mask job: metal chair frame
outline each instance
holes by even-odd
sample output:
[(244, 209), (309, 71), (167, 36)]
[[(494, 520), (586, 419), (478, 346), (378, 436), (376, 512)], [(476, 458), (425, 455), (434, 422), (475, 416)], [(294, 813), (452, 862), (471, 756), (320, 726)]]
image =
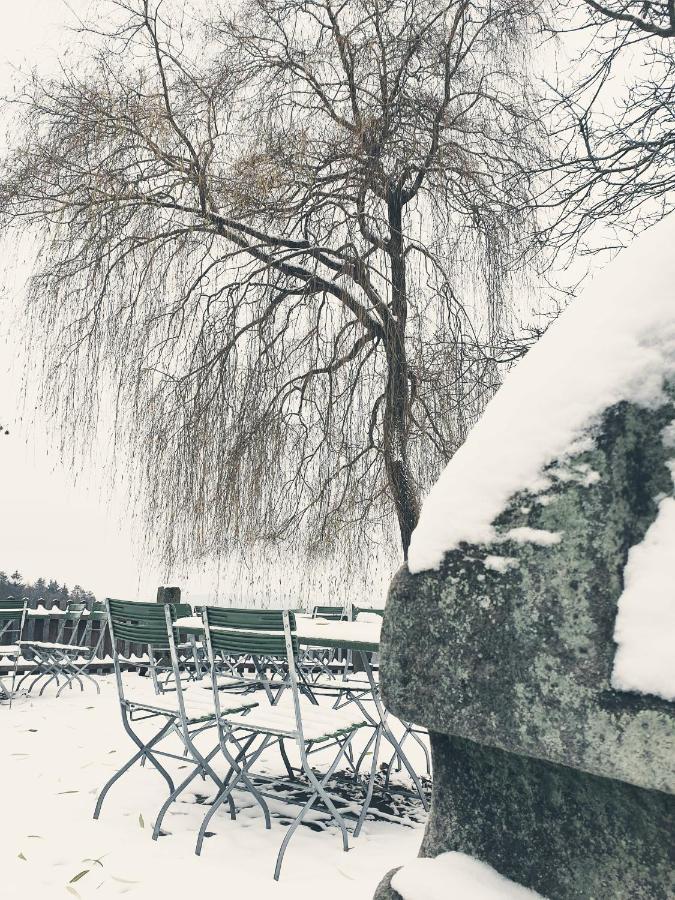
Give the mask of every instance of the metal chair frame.
[(10, 708), (18, 687), (15, 690), (18, 662), (21, 655), (20, 639), (24, 628), (27, 610), (27, 600), (18, 601), (13, 598), (8, 598), (0, 601), (0, 642), (4, 638), (10, 638), (10, 643), (4, 645), (0, 645), (0, 655), (14, 661), (11, 686), (8, 686), (0, 676), (0, 700), (8, 700)]
[[(349, 665), (349, 658), (348, 654), (341, 660), (342, 652), (335, 648), (305, 647), (300, 657), (300, 664), (306, 680), (312, 681), (324, 676), (333, 677), (335, 669), (342, 670)], [(311, 617), (326, 619), (330, 621), (346, 621), (350, 618), (346, 606), (325, 605), (315, 604), (312, 609)]]
[[(393, 754), (387, 768), (385, 783), (385, 790), (388, 786), (395, 763), (399, 772), (405, 766), (424, 808), (428, 810), (428, 803), (418, 775), (401, 746), (410, 735), (421, 746), (425, 753), (426, 771), (430, 774), (430, 757), (426, 747), (417, 734), (418, 727), (409, 723), (403, 722), (404, 732), (400, 739), (396, 739), (387, 722), (389, 714), (382, 704), (380, 697), (379, 688), (363, 651), (359, 651), (362, 658), (362, 665), (368, 680), (357, 685), (345, 674), (342, 679), (332, 678), (333, 683), (325, 682), (317, 683), (308, 682), (307, 687), (317, 696), (335, 696), (334, 708), (339, 709), (354, 703), (374, 730), (354, 765), (354, 770), (357, 774), (374, 743), (373, 764), (377, 762), (382, 736), (393, 748)], [(365, 818), (363, 810), (355, 834), (359, 833)], [(374, 705), (373, 712), (366, 707), (366, 703)], [(368, 787), (372, 794), (373, 784)]]
[[(231, 800), (232, 792), (240, 786), (251, 794), (262, 809), (266, 828), (271, 828), (271, 817), (265, 798), (277, 796), (263, 789), (271, 783), (283, 784), (283, 780), (253, 772), (253, 765), (267, 748), (278, 743), (281, 750), (284, 740), (294, 740), (300, 755), (300, 771), (312, 792), (288, 829), (279, 850), (273, 877), (278, 881), (286, 849), (293, 835), (308, 812), (320, 801), (340, 831), (344, 850), (349, 850), (348, 830), (344, 818), (336, 806), (341, 800), (327, 792), (326, 785), (350, 747), (356, 733), (366, 722), (356, 722), (349, 728), (327, 733), (325, 738), (306, 739), (303, 732), (303, 721), (300, 697), (302, 691), (297, 672), (298, 649), (294, 615), (287, 610), (225, 610), (207, 607), (202, 610), (206, 643), (212, 670), (212, 686), (217, 713), (220, 748), (230, 768), (224, 787), (214, 800), (201, 825), (195, 852), (201, 854), (205, 834), (211, 819), (222, 804)], [(214, 667), (216, 649), (238, 653), (243, 650), (262, 661), (277, 659), (276, 670), (286, 672), (285, 690), (291, 691), (293, 710), (290, 728), (250, 723), (250, 737), (245, 741), (234, 734), (243, 723), (233, 721), (220, 711), (220, 697)], [(338, 751), (324, 775), (319, 779), (310, 765), (309, 757), (312, 753), (336, 747)], [(259, 684), (259, 667), (252, 678)], [(270, 707), (278, 706), (278, 694)], [(234, 742), (236, 750), (232, 751), (228, 745)]]
[[(108, 628), (108, 622), (105, 604), (97, 602), (90, 609), (86, 618), (85, 628), (81, 641), (82, 646), (76, 660), (69, 657), (64, 659), (62, 673), (66, 680), (58, 689), (56, 694), (57, 698), (66, 686), (72, 687), (72, 681), (77, 681), (83, 691), (84, 688), (82, 678), (86, 679), (94, 685), (98, 694), (100, 694), (100, 687), (97, 681), (86, 671), (100, 651)], [(101, 623), (101, 627), (95, 644), (90, 644), (95, 623)], [(78, 661), (84, 657), (84, 662)]]
[[(94, 812), (94, 819), (98, 819), (106, 796), (111, 787), (138, 761), (143, 765), (148, 761), (167, 783), (169, 794), (161, 807), (154, 824), (153, 840), (160, 836), (162, 820), (169, 807), (198, 775), (205, 779), (208, 775), (220, 792), (224, 784), (210, 765), (212, 759), (220, 751), (218, 743), (206, 754), (200, 753), (195, 744), (195, 738), (216, 724), (215, 709), (197, 717), (188, 715), (173, 631), (173, 620), (170, 608), (156, 604), (136, 603), (107, 599), (106, 604), (108, 621), (113, 649), (113, 659), (123, 727), (138, 749), (105, 784), (98, 797)], [(153, 658), (157, 650), (168, 650), (174, 671), (176, 707), (171, 709), (154, 706), (151, 702), (132, 700), (126, 696), (123, 682), (117, 641), (133, 641), (147, 646), (148, 658)], [(193, 768), (189, 775), (177, 786), (158, 757), (190, 763)], [(138, 722), (154, 720), (161, 725), (149, 740), (143, 740), (132, 725)], [(183, 756), (156, 747), (172, 733), (179, 738), (184, 747)], [(239, 712), (244, 712), (257, 704), (242, 700), (233, 706)], [(235, 812), (233, 802), (230, 807), (232, 816)]]
[[(29, 678), (33, 678), (27, 690), (29, 694), (42, 679), (47, 678), (39, 692), (40, 697), (53, 680), (59, 686), (58, 696), (62, 687), (69, 685), (72, 689), (72, 682), (77, 681), (83, 691), (84, 687), (81, 677), (84, 673), (78, 672), (76, 660), (89, 652), (89, 648), (77, 643), (80, 623), (87, 610), (86, 603), (77, 601), (71, 601), (59, 623), (57, 635), (53, 642), (28, 640), (20, 642), (23, 655), (32, 658), (35, 664), (34, 670), (27, 672), (20, 680), (16, 690)], [(66, 637), (67, 629), (70, 628), (70, 641)], [(61, 676), (66, 679), (64, 685), (60, 685)], [(84, 676), (96, 684), (89, 675)]]

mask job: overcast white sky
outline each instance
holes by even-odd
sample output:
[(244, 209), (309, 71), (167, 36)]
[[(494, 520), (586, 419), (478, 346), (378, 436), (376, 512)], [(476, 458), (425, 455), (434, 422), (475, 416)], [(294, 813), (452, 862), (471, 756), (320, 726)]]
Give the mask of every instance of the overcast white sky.
[[(12, 286), (0, 297), (0, 423), (11, 431), (9, 436), (0, 433), (0, 569), (10, 573), (17, 569), (29, 580), (42, 576), (93, 590), (98, 596), (147, 597), (162, 582), (161, 573), (149, 565), (142, 566), (134, 550), (134, 534), (124, 511), (124, 499), (101, 484), (101, 473), (94, 469), (79, 473), (77, 480), (60, 462), (56, 453), (49, 453), (45, 437), (50, 427), (38, 410), (21, 408), (20, 389), (24, 368), (13, 322), (21, 299), (22, 270), (17, 267)], [(73, 19), (64, 0), (24, 0), (20, 3), (3, 3), (0, 37), (0, 95), (6, 96), (11, 89), (14, 66), (24, 69), (54, 65), (67, 44), (62, 25)], [(86, 11), (91, 0), (69, 0), (70, 9)], [(2, 269), (12, 268), (14, 261), (5, 257)]]
[[(146, 599), (153, 596), (157, 585), (168, 580), (182, 585), (188, 598), (203, 597), (217, 587), (217, 572), (188, 577), (185, 573), (166, 574), (150, 561), (142, 561), (136, 549), (140, 542), (138, 533), (134, 531), (122, 491), (113, 492), (96, 465), (75, 475), (63, 465), (45, 437), (55, 431), (31, 402), (24, 410), (19, 399), (25, 364), (14, 321), (21, 306), (24, 271), (13, 253), (5, 251), (0, 266), (7, 287), (0, 295), (0, 423), (4, 426), (0, 435), (0, 569), (10, 573), (17, 569), (29, 580), (42, 576), (93, 590), (99, 597), (112, 596)], [(28, 71), (37, 66), (42, 70), (57, 65), (70, 40), (64, 30), (65, 23), (75, 23), (74, 12), (84, 16), (97, 8), (97, 0), (4, 0), (0, 33), (0, 96), (10, 95), (16, 68)], [(377, 593), (383, 593), (389, 576), (385, 572), (378, 579)]]
[[(288, 564), (288, 560), (271, 561), (263, 570), (255, 565), (240, 567), (232, 560), (220, 573), (216, 565), (168, 574), (150, 560), (143, 561), (139, 551), (142, 535), (134, 528), (128, 509), (129, 503), (121, 488), (112, 492), (105, 467), (93, 465), (75, 476), (62, 462), (49, 440), (57, 431), (34, 402), (22, 403), (21, 387), (26, 365), (25, 353), (17, 339), (26, 270), (14, 248), (0, 248), (0, 285), (7, 285), (0, 295), (0, 458), (0, 571), (19, 571), (29, 582), (41, 576), (92, 590), (97, 596), (152, 599), (159, 583), (180, 584), (187, 600), (224, 599), (249, 603), (252, 596), (275, 595), (282, 602), (297, 603), (314, 597), (314, 602), (325, 602), (327, 585), (335, 602), (342, 602), (345, 585), (335, 583), (336, 569), (329, 563), (310, 572)], [(17, 68), (27, 72), (37, 66), (42, 72), (56, 65), (72, 40), (64, 30), (65, 23), (75, 24), (74, 12), (84, 17), (97, 9), (97, 0), (24, 0), (20, 3), (3, 3), (0, 37), (0, 96), (10, 96)], [(391, 571), (389, 562), (381, 566), (374, 558), (364, 578), (369, 584), (368, 604), (383, 602)]]

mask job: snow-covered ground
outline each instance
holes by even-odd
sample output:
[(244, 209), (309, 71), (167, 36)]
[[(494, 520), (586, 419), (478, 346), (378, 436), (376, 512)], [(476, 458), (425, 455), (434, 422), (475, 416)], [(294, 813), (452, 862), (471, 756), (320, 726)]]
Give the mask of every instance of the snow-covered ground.
[[(265, 829), (261, 813), (240, 793), (236, 803), (243, 808), (233, 823), (225, 809), (215, 816), (200, 859), (193, 853), (197, 830), (207, 809), (199, 794), (213, 796), (216, 789), (196, 778), (194, 790), (168, 812), (163, 827), (170, 835), (151, 841), (152, 824), (165, 795), (165, 784), (155, 772), (137, 766), (111, 789), (98, 822), (91, 819), (98, 790), (135, 749), (123, 730), (113, 677), (100, 677), (101, 697), (90, 686), (83, 694), (77, 689), (59, 697), (19, 697), (11, 708), (0, 704), (0, 896), (4, 900), (56, 900), (61, 897), (104, 898), (120, 897), (168, 900), (185, 897), (293, 898), (318, 895), (324, 900), (370, 900), (380, 879), (391, 868), (416, 858), (423, 833), (422, 814), (415, 821), (368, 821), (349, 853), (343, 853), (337, 831), (300, 827), (289, 845), (279, 883), (272, 881), (274, 863), (284, 832), (283, 813), (295, 811), (278, 803), (270, 832)], [(126, 678), (138, 689), (151, 692), (148, 681), (130, 673)], [(276, 750), (269, 757), (269, 769), (282, 768)], [(213, 747), (213, 733), (205, 735), (202, 747)]]
[(542, 896), (503, 877), (488, 865), (468, 855), (449, 851), (434, 858), (415, 859), (403, 866), (394, 876), (391, 883), (404, 900), (446, 900), (452, 896), (464, 900), (545, 900)]
[[(101, 695), (76, 689), (59, 697), (18, 697), (11, 708), (0, 703), (0, 900), (57, 900), (61, 898), (156, 898), (160, 900), (235, 896), (256, 899), (296, 900), (300, 896), (315, 896), (325, 900), (370, 900), (384, 873), (403, 864), (395, 883), (405, 900), (506, 900), (537, 896), (501, 877), (488, 866), (459, 853), (444, 854), (436, 861), (416, 859), (422, 837), (424, 816), (421, 804), (408, 793), (408, 780), (394, 773), (391, 792), (378, 803), (377, 818), (369, 818), (348, 853), (343, 853), (336, 829), (322, 830), (318, 815), (295, 833), (286, 855), (280, 882), (273, 882), (272, 870), (286, 824), (298, 808), (271, 802), (272, 830), (265, 830), (262, 815), (245, 794), (236, 794), (238, 817), (233, 823), (225, 809), (214, 816), (201, 858), (194, 855), (195, 836), (215, 789), (200, 780), (168, 812), (162, 827), (168, 834), (155, 842), (150, 838), (155, 815), (166, 795), (165, 783), (154, 771), (137, 766), (119, 780), (107, 796), (99, 822), (91, 818), (99, 789), (135, 750), (122, 728), (113, 676), (100, 677)], [(136, 698), (153, 696), (149, 681), (129, 672), (124, 679)], [(425, 769), (422, 753), (413, 745), (405, 748), (420, 774)], [(263, 760), (269, 771), (282, 771), (276, 749)], [(207, 732), (201, 749), (211, 748), (213, 736)], [(179, 762), (168, 768), (178, 775)]]

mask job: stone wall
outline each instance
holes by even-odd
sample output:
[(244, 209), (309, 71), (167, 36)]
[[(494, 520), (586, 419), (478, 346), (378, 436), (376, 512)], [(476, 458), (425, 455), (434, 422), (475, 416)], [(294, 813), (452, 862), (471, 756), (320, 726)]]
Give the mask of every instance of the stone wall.
[(610, 686), (615, 646), (613, 632), (628, 550), (641, 541), (657, 514), (657, 499), (674, 491), (661, 431), (674, 417), (672, 402), (652, 411), (622, 402), (607, 410), (581, 451), (548, 467), (545, 473), (548, 484), (541, 492), (515, 495), (495, 524), (503, 539), (488, 545), (463, 545), (447, 554), (440, 569), (411, 575), (404, 566), (392, 583), (383, 630), (381, 677), (385, 702), (397, 716), (427, 726), (433, 733), (434, 797), (422, 855), (457, 849), (475, 855), (508, 876), (552, 898), (663, 898), (675, 896), (671, 852), (675, 783), (674, 706), (660, 698), (617, 692)]

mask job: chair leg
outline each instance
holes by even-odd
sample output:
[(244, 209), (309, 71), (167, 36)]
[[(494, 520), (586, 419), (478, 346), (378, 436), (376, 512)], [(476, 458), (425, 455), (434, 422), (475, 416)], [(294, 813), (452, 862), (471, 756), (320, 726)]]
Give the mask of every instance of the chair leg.
[(285, 746), (285, 743), (283, 739), (279, 739), (279, 750), (286, 769), (288, 775), (291, 780), (294, 778), (294, 771), (289, 760)]
[(422, 749), (424, 753), (426, 766), (426, 771), (428, 776), (432, 775), (431, 774), (431, 764), (429, 752), (427, 746), (417, 733), (411, 728), (410, 735), (418, 744)]
[(98, 820), (104, 799), (112, 785), (139, 760), (149, 759), (168, 783), (170, 792), (174, 791), (175, 787), (169, 774), (150, 751), (173, 727), (173, 721), (167, 722), (153, 738), (146, 745), (138, 738), (128, 724), (126, 716), (123, 712), (123, 722), (125, 729), (139, 749), (137, 753), (112, 776), (102, 790), (98, 797), (93, 818)]
[(377, 768), (377, 764), (382, 731), (378, 727), (371, 738), (375, 737), (375, 744), (366, 794), (358, 821), (353, 833), (355, 838), (359, 836), (362, 827), (365, 821), (372, 797)]
[(348, 833), (344, 821), (324, 787), (328, 780), (332, 775), (354, 737), (354, 731), (340, 746), (340, 749), (331, 766), (320, 781), (315, 776), (308, 762), (304, 749), (301, 752), (303, 768), (314, 790), (312, 795), (302, 808), (288, 829), (279, 850), (274, 871), (274, 880), (278, 882), (285, 853), (291, 838), (301, 823), (306, 814), (319, 799), (323, 802), (341, 831), (343, 843), (343, 848), (346, 852), (349, 848)]
[[(57, 685), (59, 683), (58, 672), (53, 672), (50, 677), (42, 686), (39, 692), (39, 696), (42, 696), (46, 688), (52, 681), (56, 681)], [(28, 694), (35, 685), (35, 681), (28, 690)]]
[[(226, 800), (231, 801), (231, 795), (238, 783), (243, 783), (262, 808), (265, 817), (266, 829), (271, 828), (271, 818), (268, 807), (263, 796), (257, 790), (248, 777), (246, 771), (258, 758), (270, 743), (270, 736), (266, 736), (261, 744), (250, 758), (246, 759), (245, 753), (257, 735), (254, 734), (237, 756), (233, 757), (226, 748), (225, 741), (221, 738), (220, 747), (231, 769), (225, 779), (225, 789), (217, 796), (203, 819), (198, 835), (195, 851), (196, 855), (201, 855), (205, 834), (209, 823), (217, 810)], [(239, 760), (243, 758), (243, 764), (240, 769)], [(231, 819), (236, 817), (231, 814)]]
[[(380, 731), (379, 727), (375, 726), (373, 731), (357, 761), (355, 768), (355, 778), (358, 774), (361, 766), (373, 742), (376, 738), (376, 734)], [(377, 761), (377, 754), (374, 752), (374, 760)]]
[[(100, 696), (100, 687), (97, 681), (84, 671), (83, 672), (83, 667), (70, 672), (65, 672), (64, 674), (67, 680), (58, 690), (56, 696), (58, 697), (63, 689), (74, 679), (80, 680), (82, 678), (85, 678), (95, 686), (97, 692)], [(83, 685), (81, 681), (80, 684), (83, 690)]]
[[(184, 781), (180, 783), (164, 802), (157, 816), (153, 830), (152, 839), (157, 840), (159, 836), (163, 819), (169, 807), (179, 795), (197, 776), (201, 774), (204, 767), (202, 763), (195, 765), (193, 770)], [(219, 752), (220, 748), (218, 745), (203, 759), (203, 764), (208, 764), (213, 757)], [(218, 780), (217, 785), (222, 786)]]
[(7, 700), (11, 703), (13, 695), (13, 683), (11, 689), (7, 687), (3, 679), (0, 677), (0, 700), (3, 694)]

